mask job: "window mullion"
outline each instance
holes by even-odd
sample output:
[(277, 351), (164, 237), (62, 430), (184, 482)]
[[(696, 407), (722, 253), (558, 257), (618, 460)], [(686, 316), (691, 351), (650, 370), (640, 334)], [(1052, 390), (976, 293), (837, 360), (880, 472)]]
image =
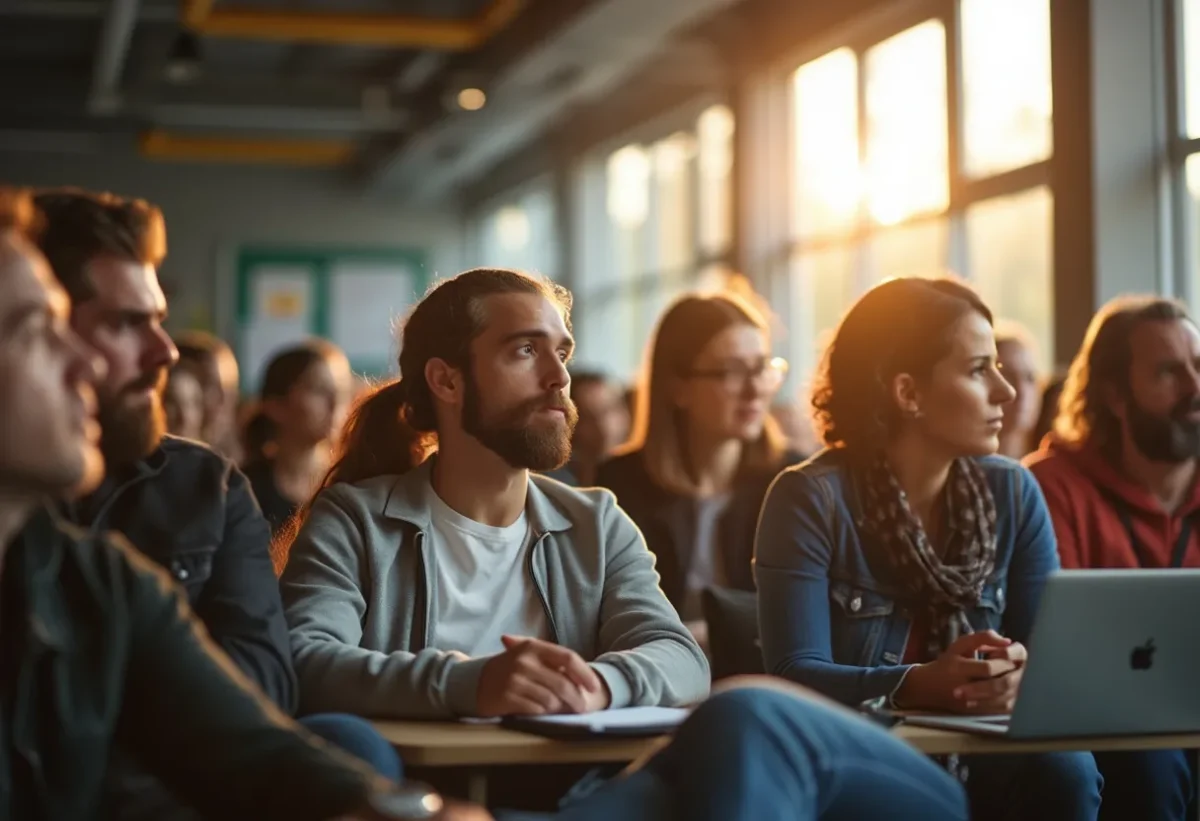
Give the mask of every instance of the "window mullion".
[(960, 208), (964, 198), (963, 125), (963, 96), (960, 18), (958, 0), (947, 0), (942, 20), (945, 30), (946, 58), (946, 109), (949, 209), (947, 224), (947, 260), (950, 270), (969, 279), (972, 274), (969, 267), (965, 229)]
[(856, 64), (857, 121), (860, 177), (862, 184), (858, 204), (858, 215), (857, 219), (859, 240), (852, 244), (852, 275), (855, 291), (861, 293), (869, 282), (871, 266), (869, 242), (864, 240), (873, 229), (868, 205), (869, 189), (868, 147), (870, 130), (867, 99), (868, 72), (866, 62), (868, 46), (856, 45), (854, 49)]

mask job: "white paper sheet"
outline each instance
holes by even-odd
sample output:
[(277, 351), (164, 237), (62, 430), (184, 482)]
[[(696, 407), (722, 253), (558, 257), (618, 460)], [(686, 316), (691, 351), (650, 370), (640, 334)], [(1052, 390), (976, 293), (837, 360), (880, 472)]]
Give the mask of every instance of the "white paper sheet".
[(689, 714), (690, 710), (679, 708), (649, 707), (634, 707), (601, 711), (596, 713), (527, 717), (527, 721), (563, 726), (586, 727), (598, 733), (608, 729), (650, 727), (675, 727), (682, 723)]
[(344, 262), (337, 265), (330, 272), (329, 330), (331, 339), (342, 348), (351, 361), (390, 361), (396, 353), (395, 326), (419, 295), (415, 293), (415, 278), (409, 269), (399, 264), (365, 263)]
[(261, 265), (255, 267), (251, 272), (253, 287), (253, 298), (251, 304), (251, 322), (266, 320), (277, 322), (295, 322), (307, 325), (311, 310), (313, 292), (313, 271), (309, 266)]

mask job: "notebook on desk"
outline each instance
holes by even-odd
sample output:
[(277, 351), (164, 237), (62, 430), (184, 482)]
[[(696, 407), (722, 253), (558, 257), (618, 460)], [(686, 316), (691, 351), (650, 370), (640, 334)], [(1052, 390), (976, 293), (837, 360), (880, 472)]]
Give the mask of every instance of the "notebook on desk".
[(508, 728), (547, 737), (580, 740), (604, 738), (645, 738), (659, 736), (671, 733), (687, 718), (691, 710), (679, 708), (645, 707), (636, 707), (602, 711), (583, 715), (512, 716), (502, 719), (502, 725)]

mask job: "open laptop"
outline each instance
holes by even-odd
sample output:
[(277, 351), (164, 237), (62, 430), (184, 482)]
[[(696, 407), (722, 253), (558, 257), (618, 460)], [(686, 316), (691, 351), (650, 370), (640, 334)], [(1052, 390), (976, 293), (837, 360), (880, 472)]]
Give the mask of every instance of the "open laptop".
[(1047, 580), (1029, 647), (1029, 658), (1012, 716), (979, 716), (905, 715), (907, 724), (981, 733), (1018, 739), (1031, 739), (1200, 732), (1200, 570), (1077, 570), (1057, 572)]

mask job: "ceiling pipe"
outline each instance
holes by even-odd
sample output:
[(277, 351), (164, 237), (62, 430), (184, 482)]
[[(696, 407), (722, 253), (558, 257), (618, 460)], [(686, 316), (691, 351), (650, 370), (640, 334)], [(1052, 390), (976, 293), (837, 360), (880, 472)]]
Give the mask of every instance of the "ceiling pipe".
[(383, 14), (354, 14), (315, 12), (303, 10), (276, 10), (237, 6), (214, 6), (213, 0), (182, 0), (182, 13), (185, 24), (198, 33), (206, 36), (299, 42), (466, 51), (479, 47), (512, 21), (528, 0), (495, 0), (481, 13), (472, 20), (453, 20)]
[(139, 12), (140, 0), (112, 0), (104, 20), (93, 66), (91, 87), (88, 99), (88, 111), (95, 115), (112, 115), (118, 112), (122, 104), (119, 86)]
[(283, 131), (342, 134), (351, 133), (392, 132), (405, 128), (408, 123), (407, 111), (399, 110), (373, 112), (352, 108), (311, 108), (276, 106), (241, 106), (199, 103), (156, 104), (146, 109), (145, 117), (157, 127), (172, 129), (234, 129), (246, 131)]
[(338, 140), (294, 140), (234, 139), (186, 135), (160, 130), (153, 130), (141, 134), (139, 145), (141, 154), (146, 158), (159, 161), (301, 166), (316, 167), (338, 166), (347, 163), (354, 155), (356, 146), (352, 141)]
[[(0, 2), (0, 18), (65, 19), (88, 20), (102, 17), (107, 11), (110, 4), (101, 0), (8, 0), (8, 2)], [(151, 5), (141, 8), (138, 15), (139, 21), (160, 23), (177, 22), (179, 15), (176, 6), (172, 5)]]

